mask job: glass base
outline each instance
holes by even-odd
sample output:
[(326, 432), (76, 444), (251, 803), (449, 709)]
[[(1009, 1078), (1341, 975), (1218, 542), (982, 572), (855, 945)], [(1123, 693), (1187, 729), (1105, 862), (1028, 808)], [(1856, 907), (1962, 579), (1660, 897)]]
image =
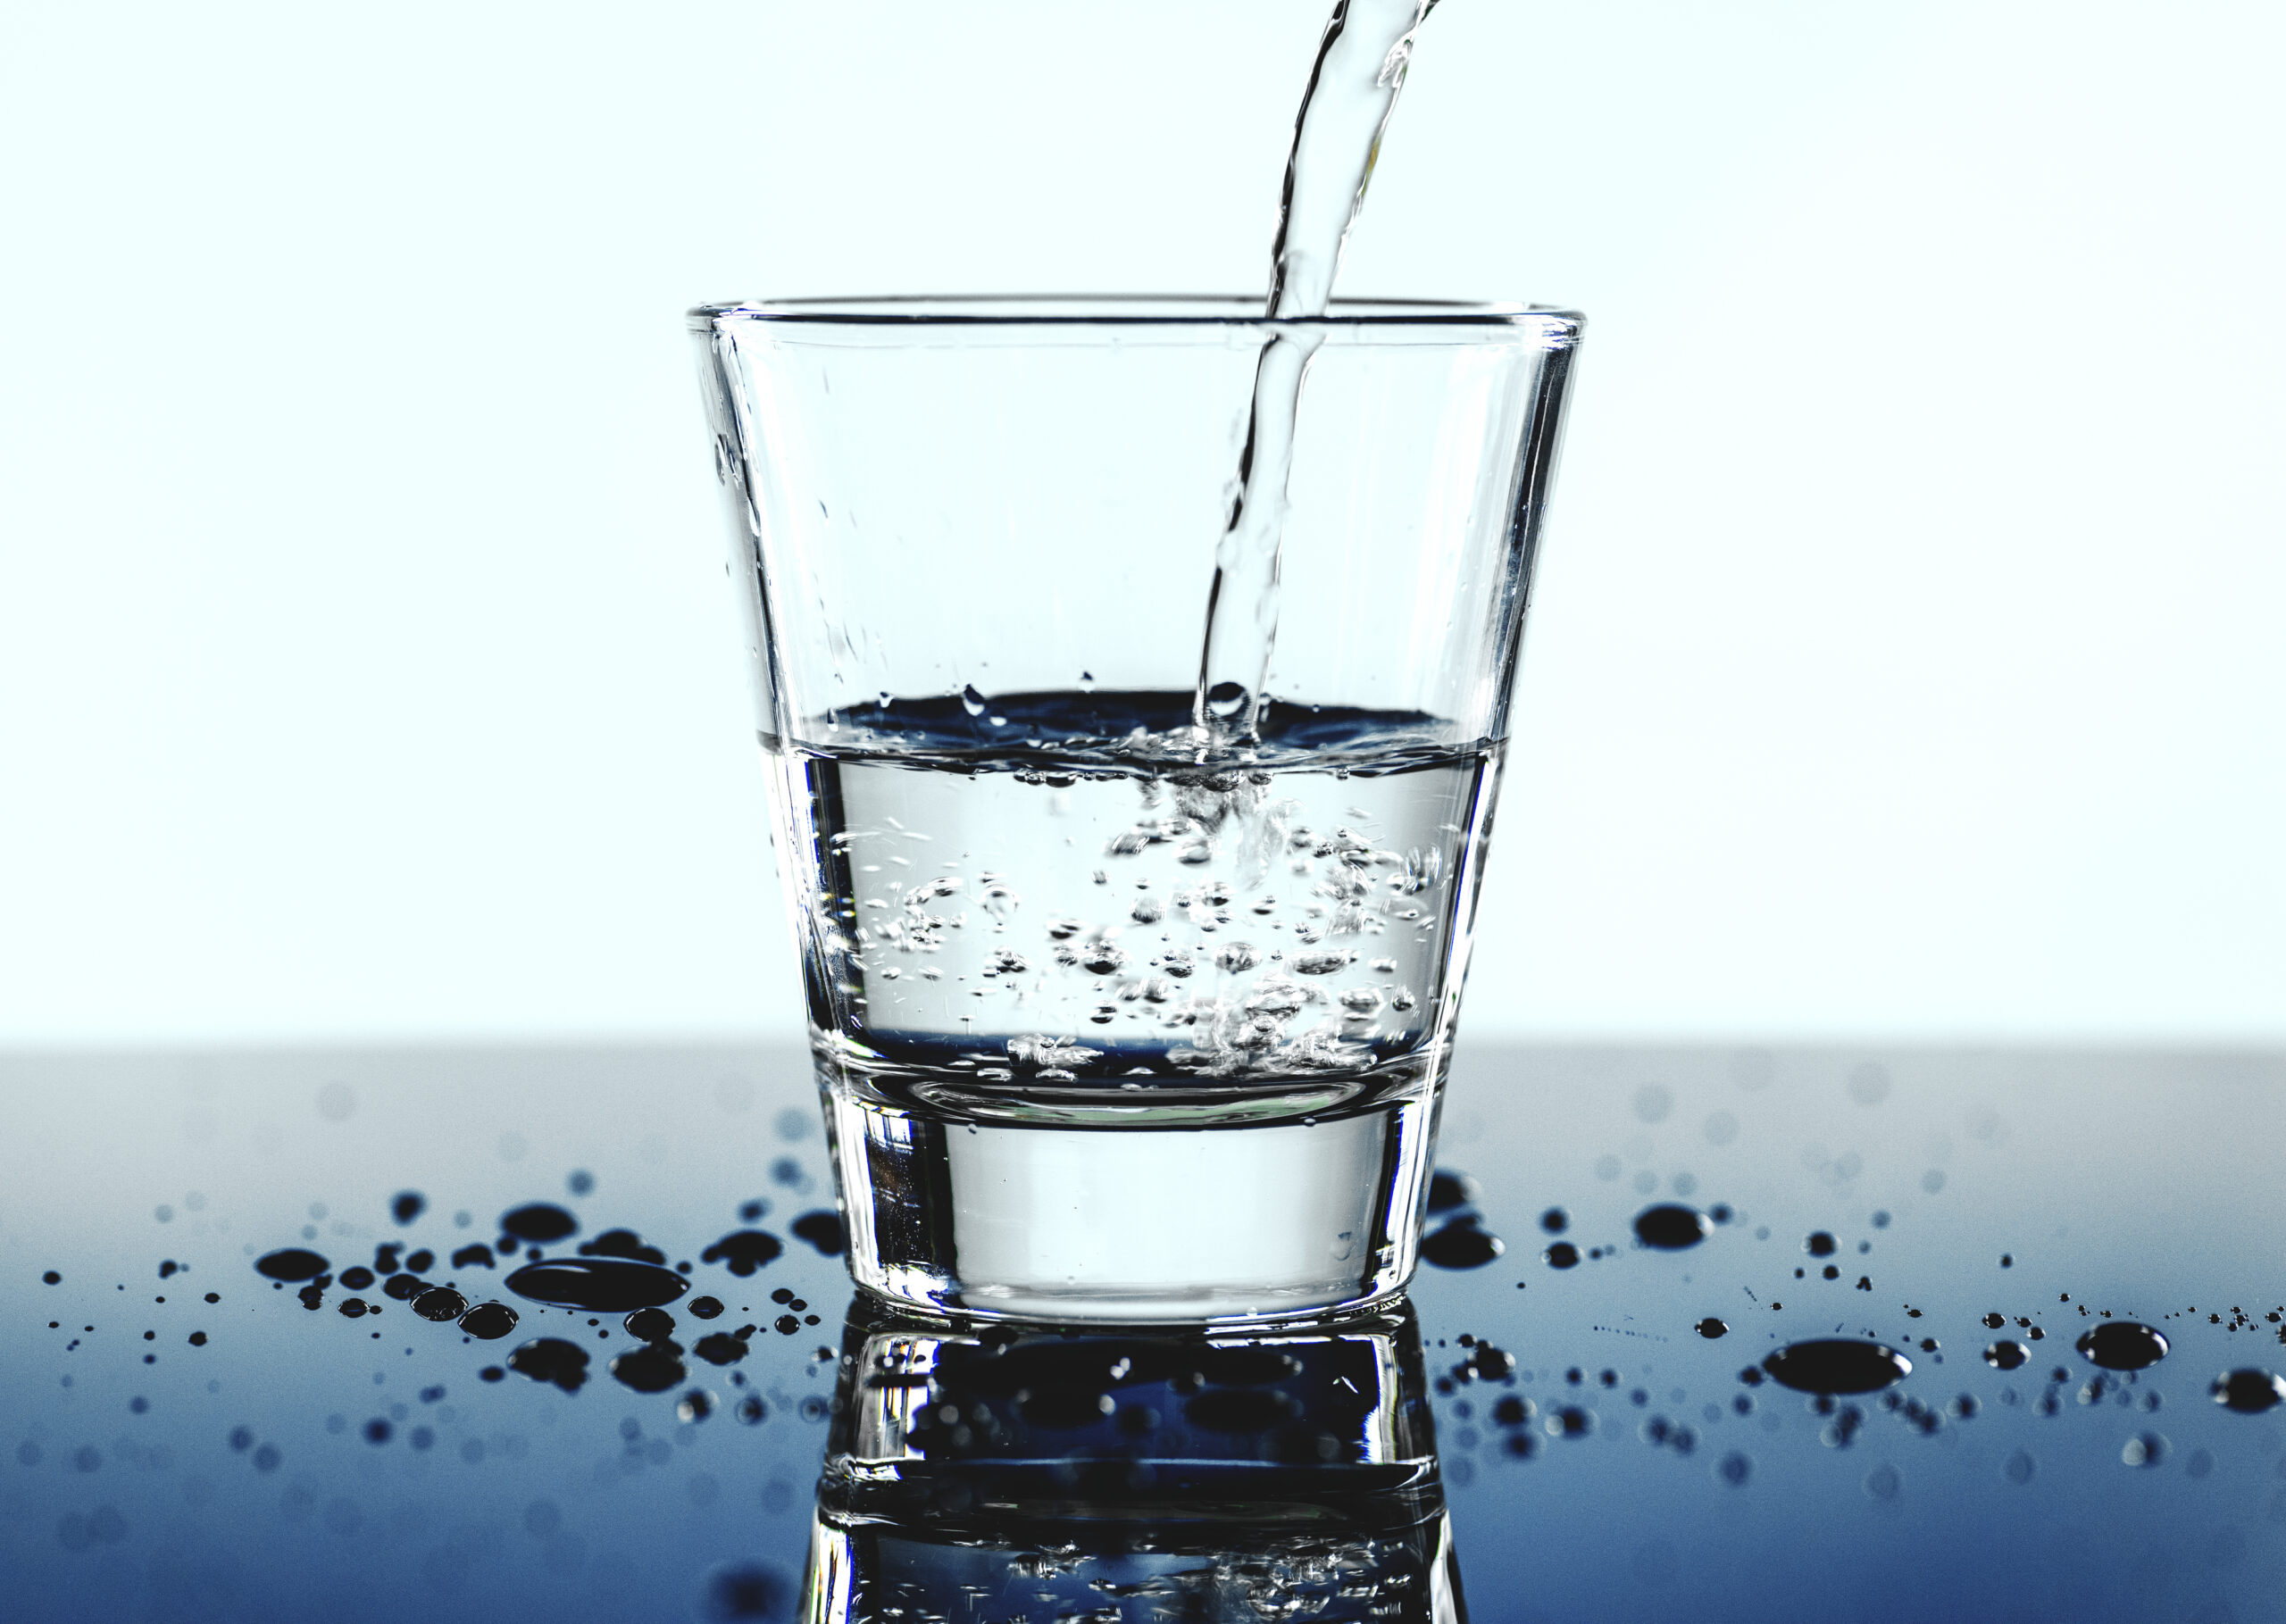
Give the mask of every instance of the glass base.
[(933, 1312), (1092, 1323), (1168, 1324), (1272, 1320), (1376, 1301), (1399, 1293), (1415, 1268), (1443, 1066), (1419, 1059), (1363, 1079), (1103, 1096), (1033, 1100), (871, 1073), (830, 1053), (818, 1062), (857, 1284), (885, 1298)]

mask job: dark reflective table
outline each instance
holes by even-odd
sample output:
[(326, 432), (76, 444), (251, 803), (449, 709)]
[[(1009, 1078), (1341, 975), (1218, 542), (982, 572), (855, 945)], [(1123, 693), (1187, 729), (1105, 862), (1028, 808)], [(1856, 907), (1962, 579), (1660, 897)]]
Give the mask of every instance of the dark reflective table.
[(905, 1320), (850, 1302), (805, 1057), (724, 1049), (0, 1059), (0, 1572), (10, 1620), (179, 1619), (897, 1619), (2267, 1620), (2286, 1616), (2286, 1060), (2278, 1055), (1464, 1049), (1446, 1112), (1431, 1253), (1408, 1303), (1384, 1313), (1237, 1336), (1078, 1332)]

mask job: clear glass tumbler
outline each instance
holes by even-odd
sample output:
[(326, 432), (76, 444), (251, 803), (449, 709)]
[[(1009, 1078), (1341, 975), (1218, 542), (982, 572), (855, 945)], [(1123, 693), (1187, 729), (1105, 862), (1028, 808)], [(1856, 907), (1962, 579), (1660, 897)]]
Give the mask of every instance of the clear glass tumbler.
[[(889, 300), (709, 306), (692, 312), (748, 635), (760, 738), (774, 777), (775, 840), (805, 976), (809, 1024), (858, 1283), (881, 1295), (940, 1312), (1148, 1323), (1273, 1318), (1396, 1294), (1414, 1269), (1440, 1088), (1455, 1029), (1535, 551), (1581, 318), (1526, 307), (1339, 302), (1325, 319), (1272, 321), (1239, 300)], [(1276, 637), (1248, 728), (1194, 709), (1208, 591), (1239, 483), (1257, 366), (1278, 337), (1311, 346), (1294, 432), (1274, 604), (1249, 609)]]

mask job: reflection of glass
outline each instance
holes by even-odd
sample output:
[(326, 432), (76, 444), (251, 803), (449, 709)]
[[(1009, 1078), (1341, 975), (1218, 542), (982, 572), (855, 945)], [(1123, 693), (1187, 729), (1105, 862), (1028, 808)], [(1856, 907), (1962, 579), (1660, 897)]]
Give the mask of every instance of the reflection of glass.
[[(1414, 1270), (1431, 1140), (1461, 994), (1531, 573), (1579, 320), (1523, 308), (1347, 303), (1324, 319), (1265, 321), (1253, 302), (975, 300), (718, 306), (694, 312), (756, 687), (757, 727), (776, 778), (776, 829), (859, 1284), (925, 1308), (1045, 1319), (1150, 1323), (1274, 1317), (1393, 1295)], [(1276, 523), (1276, 567), (1216, 611), (1268, 658), (1260, 689), (1196, 707), (1204, 608), (1264, 344), (1276, 337), (1309, 356)]]
[(808, 1615), (814, 1621), (939, 1617), (989, 1624), (1017, 1619), (1415, 1620), (1429, 1624), (1464, 1618), (1415, 1325), (1409, 1303), (1371, 1315), (1239, 1335), (1115, 1333), (1002, 1322), (963, 1328), (861, 1305), (848, 1321), (811, 1548)]

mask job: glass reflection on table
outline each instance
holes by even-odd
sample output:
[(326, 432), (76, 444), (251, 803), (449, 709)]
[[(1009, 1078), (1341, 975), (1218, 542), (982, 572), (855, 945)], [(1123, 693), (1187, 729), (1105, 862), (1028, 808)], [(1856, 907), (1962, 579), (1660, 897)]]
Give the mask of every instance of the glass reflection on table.
[(847, 1320), (809, 1557), (806, 1617), (822, 1624), (897, 1617), (993, 1623), (1047, 1616), (1112, 1620), (1307, 1619), (1451, 1621), (1464, 1620), (1414, 1314), (1403, 1301), (1376, 1312), (1268, 1328), (1149, 1330), (932, 1320), (861, 1302)]

